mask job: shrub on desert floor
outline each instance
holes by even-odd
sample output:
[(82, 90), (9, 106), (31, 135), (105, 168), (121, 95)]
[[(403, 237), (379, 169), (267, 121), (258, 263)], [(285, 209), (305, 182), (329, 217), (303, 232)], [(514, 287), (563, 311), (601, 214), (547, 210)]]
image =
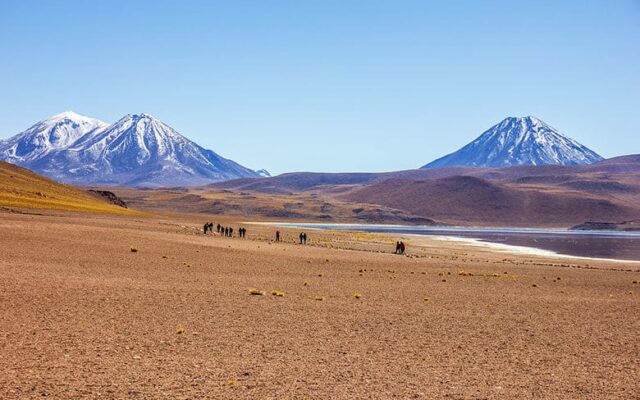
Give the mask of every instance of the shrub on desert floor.
[(130, 248), (130, 252), (135, 253), (139, 252), (138, 251), (138, 248), (136, 247), (131, 245)]
[(176, 330), (176, 334), (181, 334), (185, 333), (185, 329), (182, 327), (178, 327)]
[(325, 299), (325, 297), (321, 296), (316, 296), (315, 299), (317, 301), (324, 301)]
[(249, 294), (252, 295), (261, 296), (265, 295), (265, 292), (263, 291), (261, 291), (255, 288), (249, 288), (248, 291)]
[(362, 294), (357, 292), (355, 293), (353, 294), (355, 295), (353, 295), (355, 299), (360, 299), (362, 298)]
[(277, 290), (273, 290), (272, 292), (272, 296), (273, 295), (277, 297), (284, 297), (285, 293), (284, 291)]

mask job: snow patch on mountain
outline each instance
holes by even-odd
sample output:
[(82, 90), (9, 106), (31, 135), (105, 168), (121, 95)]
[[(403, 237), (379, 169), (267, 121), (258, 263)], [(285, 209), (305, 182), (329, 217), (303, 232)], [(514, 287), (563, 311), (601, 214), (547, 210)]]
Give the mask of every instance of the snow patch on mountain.
[(271, 177), (272, 175), (265, 169), (259, 169), (261, 170), (256, 170), (255, 172), (262, 177)]
[(19, 165), (27, 164), (57, 150), (66, 148), (85, 135), (98, 132), (109, 125), (97, 119), (79, 115), (71, 111), (67, 111), (37, 123), (26, 130), (7, 140), (0, 142), (0, 159)]
[(148, 114), (128, 114), (112, 125), (67, 111), (39, 123), (5, 142), (0, 143), (0, 158), (65, 182), (79, 184), (157, 187), (176, 186), (192, 186), (208, 184), (213, 182), (238, 178), (257, 177), (261, 174), (222, 157), (210, 150), (202, 148), (159, 120)]
[(427, 164), (421, 168), (441, 168), (453, 166), (488, 167), (504, 167), (522, 165), (585, 165), (604, 160), (601, 156), (576, 141), (565, 136), (536, 117), (529, 116), (520, 118), (510, 117), (505, 119), (485, 132), (472, 142), (455, 152)]

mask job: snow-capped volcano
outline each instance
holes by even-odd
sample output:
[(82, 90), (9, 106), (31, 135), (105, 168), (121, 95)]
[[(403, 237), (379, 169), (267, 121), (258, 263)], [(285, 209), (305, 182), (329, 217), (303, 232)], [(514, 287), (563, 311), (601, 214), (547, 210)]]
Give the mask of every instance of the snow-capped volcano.
[(29, 128), (25, 131), (5, 141), (0, 141), (0, 159), (16, 164), (25, 164), (36, 160), (50, 153), (67, 147), (86, 134), (96, 132), (106, 128), (108, 124), (97, 119), (80, 115), (71, 111), (67, 111), (56, 115), (48, 119), (39, 122)]
[[(110, 126), (103, 123), (83, 133), (75, 132), (73, 137), (68, 136), (64, 141), (58, 139), (59, 146), (55, 147), (48, 146), (47, 151), (40, 151), (36, 154), (28, 152), (21, 158), (5, 158), (4, 154), (12, 148), (23, 146), (22, 141), (28, 131), (18, 135), (0, 144), (0, 158), (31, 169), (48, 176), (66, 182), (80, 184), (139, 186), (149, 187), (202, 185), (218, 181), (247, 177), (260, 177), (259, 173), (244, 167), (196, 144), (159, 120), (147, 114), (129, 114)], [(14, 144), (7, 148), (8, 143)]]
[(572, 139), (561, 134), (556, 130), (537, 118), (530, 116), (521, 118), (511, 117), (505, 119), (485, 132), (472, 142), (455, 152), (434, 161), (422, 167), (427, 169), (455, 166), (484, 167), (504, 167), (522, 165), (585, 165), (604, 160), (601, 156)]

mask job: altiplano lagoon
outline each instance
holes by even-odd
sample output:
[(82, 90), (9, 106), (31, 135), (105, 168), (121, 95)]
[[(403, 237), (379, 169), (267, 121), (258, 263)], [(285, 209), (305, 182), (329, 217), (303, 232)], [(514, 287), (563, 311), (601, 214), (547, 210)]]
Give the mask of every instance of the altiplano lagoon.
[(494, 246), (492, 248), (515, 251), (521, 251), (532, 254), (541, 253), (563, 255), (584, 258), (595, 258), (617, 260), (640, 261), (640, 231), (623, 232), (619, 231), (551, 229), (537, 228), (496, 228), (441, 226), (416, 226), (361, 224), (279, 223), (275, 222), (271, 225), (278, 226), (295, 227), (303, 229), (346, 230), (387, 233), (389, 234), (430, 236), (447, 239), (458, 239), (472, 243), (476, 241), (491, 246), (496, 244), (504, 246)]

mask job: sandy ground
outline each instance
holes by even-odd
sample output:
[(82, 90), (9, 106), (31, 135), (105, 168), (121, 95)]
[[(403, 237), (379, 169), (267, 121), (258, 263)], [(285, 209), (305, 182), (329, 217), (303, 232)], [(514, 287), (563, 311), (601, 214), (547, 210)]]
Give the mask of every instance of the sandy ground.
[[(193, 219), (78, 216), (71, 215), (41, 216), (2, 213), (0, 219), (0, 399), (56, 398), (215, 399), (412, 399), (640, 399), (640, 283), (639, 264), (541, 257), (497, 252), (454, 242), (409, 238), (408, 256), (391, 255), (395, 237), (344, 232), (310, 232), (309, 246), (293, 244), (295, 232), (283, 230), (286, 243), (270, 243), (275, 227), (249, 226), (248, 240), (200, 235), (200, 221)], [(267, 292), (263, 297), (248, 294), (249, 287)], [(272, 290), (284, 291), (282, 298), (271, 294)]]

